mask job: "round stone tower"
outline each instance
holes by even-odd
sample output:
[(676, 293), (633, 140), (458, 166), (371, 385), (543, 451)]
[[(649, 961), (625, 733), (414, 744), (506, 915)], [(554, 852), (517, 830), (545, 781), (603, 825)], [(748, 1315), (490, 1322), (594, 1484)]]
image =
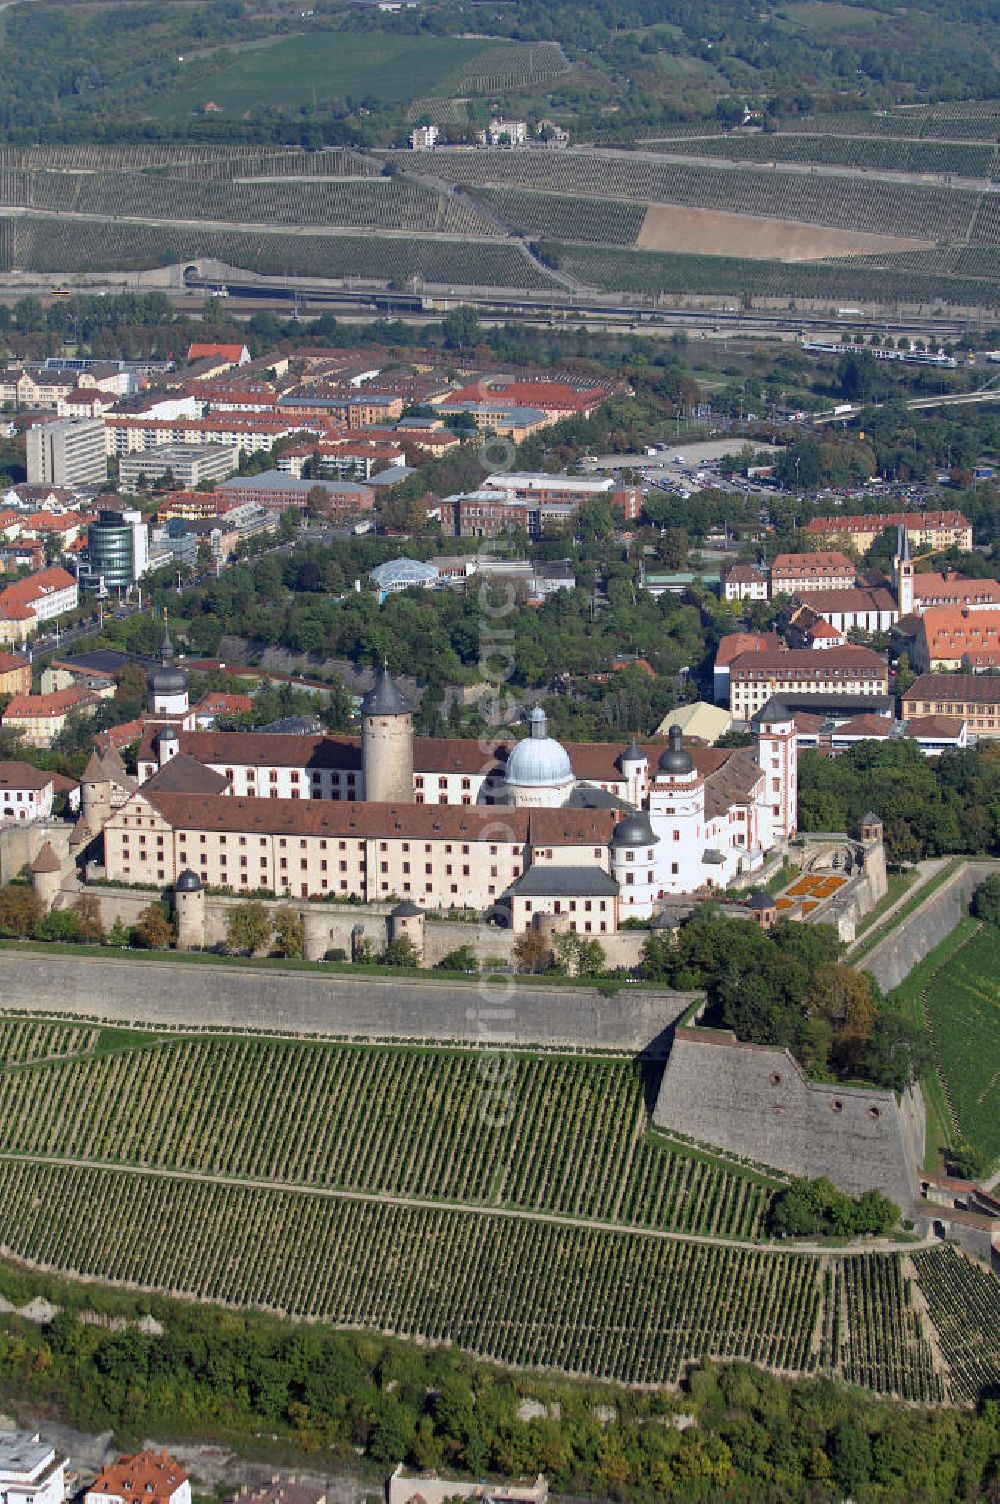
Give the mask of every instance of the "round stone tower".
[(35, 894), (44, 906), (47, 914), (57, 898), (61, 887), (61, 864), (50, 842), (45, 842), (30, 866), (32, 888)]
[(364, 798), (368, 802), (414, 803), (413, 774), (413, 725), (412, 708), (384, 665), (377, 674), (374, 686), (363, 699), (361, 709)]
[(190, 869), (185, 869), (179, 875), (174, 886), (174, 901), (177, 937), (178, 949), (201, 949), (205, 942), (205, 894), (201, 879)]

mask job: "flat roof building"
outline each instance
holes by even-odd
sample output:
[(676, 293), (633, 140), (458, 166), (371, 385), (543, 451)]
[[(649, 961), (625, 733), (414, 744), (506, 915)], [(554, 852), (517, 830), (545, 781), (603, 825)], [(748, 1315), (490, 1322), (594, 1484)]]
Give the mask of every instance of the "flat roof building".
[(26, 454), (27, 476), (29, 483), (77, 489), (102, 486), (107, 480), (106, 444), (103, 421), (90, 419), (64, 419), (30, 427), (26, 433)]
[(181, 444), (163, 446), (122, 456), (119, 461), (119, 478), (122, 486), (135, 486), (141, 478), (156, 481), (170, 473), (181, 488), (190, 489), (206, 481), (222, 480), (239, 467), (239, 452), (234, 446), (201, 446)]

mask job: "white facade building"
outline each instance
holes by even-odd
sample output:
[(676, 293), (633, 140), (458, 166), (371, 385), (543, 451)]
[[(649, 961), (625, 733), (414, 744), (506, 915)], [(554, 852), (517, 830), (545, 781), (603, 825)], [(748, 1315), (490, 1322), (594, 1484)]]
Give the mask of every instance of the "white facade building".
[(53, 1447), (42, 1441), (38, 1432), (0, 1432), (0, 1504), (63, 1504), (65, 1493), (65, 1475), (66, 1459), (59, 1456)]

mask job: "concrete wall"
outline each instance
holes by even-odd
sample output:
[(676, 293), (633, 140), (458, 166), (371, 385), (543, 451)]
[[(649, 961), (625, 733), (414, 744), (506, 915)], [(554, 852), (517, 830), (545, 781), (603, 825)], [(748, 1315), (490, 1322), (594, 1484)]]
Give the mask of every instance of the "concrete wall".
[(92, 1017), (121, 1025), (208, 1027), (325, 1035), (613, 1049), (639, 1053), (652, 1045), (663, 1054), (665, 1033), (693, 999), (693, 995), (629, 986), (610, 999), (593, 988), (535, 983), (529, 978), (501, 976), (457, 982), (423, 976), (418, 980), (345, 973), (284, 972), (170, 960), (64, 956), (0, 950), (0, 997), (4, 1011)]
[(828, 1176), (839, 1188), (852, 1194), (878, 1188), (906, 1211), (916, 1193), (923, 1148), (923, 1104), (918, 1092), (909, 1092), (899, 1105), (892, 1092), (810, 1082), (787, 1050), (738, 1043), (732, 1032), (678, 1028), (654, 1110), (654, 1124), (798, 1176)]
[(919, 962), (947, 937), (966, 914), (974, 890), (987, 878), (1000, 872), (1000, 862), (987, 860), (963, 862), (950, 877), (896, 927), (859, 963), (860, 969), (869, 972), (886, 992), (900, 985)]

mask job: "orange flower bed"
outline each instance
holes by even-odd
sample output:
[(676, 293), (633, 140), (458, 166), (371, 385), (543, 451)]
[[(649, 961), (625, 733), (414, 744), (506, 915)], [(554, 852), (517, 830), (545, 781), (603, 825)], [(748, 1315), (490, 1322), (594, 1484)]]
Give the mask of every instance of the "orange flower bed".
[(776, 908), (780, 910), (785, 910), (796, 906), (792, 899), (785, 897), (781, 897), (776, 900)]
[(802, 903), (802, 910), (803, 914), (807, 914), (817, 907), (817, 900), (807, 900)]

